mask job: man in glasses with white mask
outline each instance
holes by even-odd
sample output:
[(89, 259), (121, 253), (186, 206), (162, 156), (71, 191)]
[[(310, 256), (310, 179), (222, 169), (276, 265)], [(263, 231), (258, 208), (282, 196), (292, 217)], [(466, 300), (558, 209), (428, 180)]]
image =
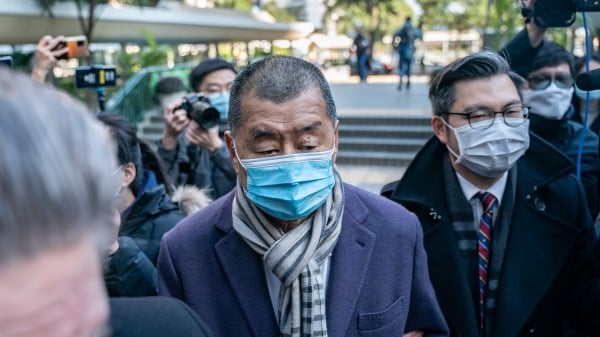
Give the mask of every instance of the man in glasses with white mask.
[(486, 336), (516, 337), (531, 334), (539, 336), (562, 336), (565, 321), (584, 334), (596, 335), (600, 328), (599, 314), (600, 288), (597, 271), (591, 259), (595, 237), (582, 186), (570, 172), (572, 164), (568, 158), (537, 136), (529, 133), (529, 107), (523, 104), (521, 94), (523, 79), (509, 70), (509, 66), (503, 58), (492, 52), (481, 52), (458, 60), (443, 68), (432, 81), (429, 95), (433, 110), (432, 125), (435, 135), (419, 152), (400, 180), (385, 186), (382, 193), (417, 214), (423, 227), (430, 274), (439, 302), (453, 336), (477, 337)]
[(200, 313), (215, 336), (295, 336), (403, 336), (447, 336), (447, 330), (428, 277), (420, 227), (415, 216), (388, 200), (343, 183), (334, 163), (338, 149), (338, 122), (333, 98), (328, 84), (318, 68), (302, 59), (285, 56), (273, 56), (251, 64), (240, 73), (232, 85), (229, 115), (230, 130), (224, 136), (239, 179), (235, 190), (187, 218), (163, 237), (158, 266), (159, 294), (180, 298)]
[(585, 132), (583, 143), (581, 161), (581, 181), (585, 190), (590, 214), (594, 217), (598, 214), (599, 206), (600, 162), (598, 158), (598, 136), (581, 124), (570, 120), (574, 112), (571, 102), (574, 91), (574, 62), (572, 54), (560, 46), (550, 41), (545, 41), (534, 60), (523, 91), (523, 102), (531, 107), (530, 126), (532, 131), (554, 146), (576, 163), (582, 134)]

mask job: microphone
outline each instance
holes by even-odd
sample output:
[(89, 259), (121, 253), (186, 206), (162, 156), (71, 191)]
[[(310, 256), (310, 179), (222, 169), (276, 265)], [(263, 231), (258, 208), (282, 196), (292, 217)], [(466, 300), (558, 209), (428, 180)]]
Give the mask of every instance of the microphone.
[(584, 91), (589, 91), (596, 90), (600, 89), (600, 69), (596, 69), (589, 72), (582, 73), (576, 77), (576, 84), (578, 88)]

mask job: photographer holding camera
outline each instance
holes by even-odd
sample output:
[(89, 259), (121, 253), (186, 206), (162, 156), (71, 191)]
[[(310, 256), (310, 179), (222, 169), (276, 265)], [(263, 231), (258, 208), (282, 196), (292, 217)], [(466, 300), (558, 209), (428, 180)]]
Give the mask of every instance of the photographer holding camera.
[(190, 75), (190, 86), (199, 95), (188, 95), (178, 102), (169, 105), (164, 114), (165, 122), (165, 128), (157, 152), (165, 164), (170, 176), (177, 185), (190, 184), (202, 188), (208, 188), (211, 197), (215, 199), (229, 192), (236, 184), (236, 174), (220, 131), (224, 131), (226, 127), (230, 87), (236, 75), (233, 65), (221, 59), (216, 58), (202, 61), (193, 69)]
[(530, 130), (551, 144), (564, 155), (571, 159), (573, 172), (578, 159), (581, 136), (585, 133), (583, 141), (580, 170), (582, 182), (585, 190), (590, 213), (594, 219), (599, 212), (600, 168), (600, 162), (598, 158), (598, 136), (581, 124), (571, 120), (574, 112), (571, 102), (574, 91), (574, 82), (575, 76), (573, 55), (561, 46), (551, 41), (544, 40), (545, 28), (536, 17), (538, 13), (535, 9), (535, 1), (522, 1), (523, 12), (526, 22), (526, 28), (515, 36), (500, 53), (511, 63), (511, 69), (518, 73), (526, 79), (523, 95), (523, 103), (530, 106)]

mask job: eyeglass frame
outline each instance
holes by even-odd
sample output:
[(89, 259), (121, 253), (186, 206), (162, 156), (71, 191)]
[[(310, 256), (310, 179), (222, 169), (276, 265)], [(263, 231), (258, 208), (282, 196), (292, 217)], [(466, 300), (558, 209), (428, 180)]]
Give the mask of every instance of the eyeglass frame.
[[(557, 78), (565, 79), (566, 77), (561, 75), (566, 75), (561, 73), (560, 76), (553, 75), (551, 76), (533, 76), (528, 78), (527, 81), (531, 90), (539, 91), (544, 90), (550, 86), (553, 82), (559, 88), (564, 89), (568, 89), (574, 85), (574, 79), (572, 75), (567, 75), (570, 79), (570, 84)], [(532, 85), (532, 81), (542, 83), (546, 82), (543, 88), (540, 84), (536, 85)]]
[[(494, 124), (497, 114), (502, 114), (502, 120), (507, 126), (514, 127), (522, 125), (528, 118), (531, 107), (527, 105), (521, 104), (515, 104), (507, 107), (501, 111), (496, 111), (492, 109), (484, 107), (479, 107), (470, 111), (460, 112), (448, 112), (450, 111), (443, 112), (440, 114), (449, 116), (454, 115), (459, 116), (466, 117), (468, 124), (472, 129), (479, 130), (487, 130)], [(511, 108), (515, 108), (520, 106), (522, 118), (522, 121), (517, 124), (513, 124), (507, 123), (506, 118), (506, 114)], [(483, 112), (487, 114), (492, 114), (492, 116), (488, 119), (471, 123), (471, 116), (475, 113), (479, 112)], [(490, 124), (482, 128), (474, 127), (473, 128), (473, 124), (490, 120), (491, 120)]]

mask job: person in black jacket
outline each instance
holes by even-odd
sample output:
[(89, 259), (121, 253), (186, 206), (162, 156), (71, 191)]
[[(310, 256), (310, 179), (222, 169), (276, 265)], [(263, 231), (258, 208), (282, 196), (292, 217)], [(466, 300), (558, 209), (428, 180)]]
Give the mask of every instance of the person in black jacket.
[[(600, 90), (594, 90), (589, 92), (590, 100), (589, 113), (587, 123), (588, 128), (598, 135), (600, 132)], [(572, 102), (575, 113), (571, 116), (571, 120), (578, 122), (583, 124), (585, 116), (585, 108), (587, 96), (587, 91), (580, 90), (576, 85), (575, 88), (575, 93), (573, 96)], [(575, 65), (575, 73), (577, 76), (585, 72), (586, 72), (586, 56), (576, 58)], [(600, 68), (600, 54), (591, 54), (589, 58), (589, 72)]]
[(232, 190), (236, 183), (237, 177), (222, 137), (223, 133), (227, 128), (227, 118), (229, 103), (229, 94), (232, 82), (237, 74), (233, 65), (219, 58), (205, 59), (197, 65), (190, 73), (190, 86), (193, 91), (207, 97), (214, 108), (220, 112), (220, 125), (207, 129), (188, 118), (185, 110), (175, 108), (180, 105), (181, 101), (171, 104), (164, 112), (165, 126), (162, 138), (158, 143), (157, 153), (163, 161), (170, 176), (177, 186), (184, 185), (191, 185), (201, 188), (206, 188), (211, 198), (216, 199)]
[(531, 107), (530, 126), (532, 131), (550, 143), (570, 158), (573, 162), (577, 164), (579, 147), (583, 135), (583, 144), (580, 169), (581, 181), (585, 189), (588, 207), (593, 218), (598, 214), (599, 206), (600, 162), (598, 158), (598, 136), (588, 128), (569, 119), (574, 113), (571, 101), (574, 91), (574, 70), (572, 54), (567, 51), (562, 47), (550, 41), (546, 41), (534, 61), (523, 92), (523, 102)]
[(137, 138), (134, 127), (122, 117), (113, 114), (103, 113), (98, 115), (98, 119), (108, 128), (117, 145), (119, 168), (115, 173), (121, 177), (121, 185), (115, 194), (118, 199), (118, 211), (120, 215), (114, 222), (118, 230), (118, 240), (112, 245), (106, 268), (106, 280), (110, 296), (140, 296), (156, 294), (156, 285), (155, 266), (157, 262), (160, 241), (164, 233), (173, 228), (186, 215), (173, 200), (171, 195), (174, 191), (173, 185), (160, 160), (147, 144)]
[(523, 93), (523, 103), (531, 107), (530, 124), (531, 130), (565, 154), (576, 164), (578, 160), (578, 152), (582, 135), (583, 141), (581, 164), (579, 168), (581, 178), (586, 194), (587, 204), (591, 214), (594, 219), (600, 209), (599, 191), (600, 187), (600, 162), (598, 158), (598, 136), (589, 129), (578, 123), (571, 120), (575, 114), (571, 102), (574, 91), (574, 60), (572, 54), (557, 44), (543, 39), (545, 29), (537, 27), (531, 21), (523, 31), (516, 35), (500, 52), (510, 63), (512, 69), (527, 79)]
[(492, 336), (513, 337), (531, 335), (549, 337), (564, 337), (563, 329), (567, 323), (584, 335), (597, 336), (600, 329), (600, 280), (593, 254), (595, 236), (582, 185), (572, 174), (573, 162), (555, 147), (528, 130), (527, 108), (521, 101), (522, 78), (510, 71), (506, 61), (493, 52), (480, 52), (455, 61), (440, 71), (432, 81), (429, 95), (433, 109), (432, 126), (435, 134), (419, 152), (406, 170), (401, 180), (386, 185), (381, 193), (416, 213), (423, 228), (430, 275), (439, 302), (453, 336), (473, 337)]

